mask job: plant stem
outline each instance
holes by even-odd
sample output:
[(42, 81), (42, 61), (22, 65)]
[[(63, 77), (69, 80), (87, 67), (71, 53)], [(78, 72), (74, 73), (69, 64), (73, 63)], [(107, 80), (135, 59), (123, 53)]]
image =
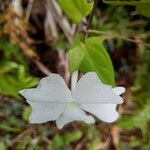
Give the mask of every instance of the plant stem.
[(107, 39), (114, 38), (119, 38), (130, 42), (138, 44), (142, 44), (147, 47), (150, 47), (150, 44), (146, 43), (145, 43), (142, 41), (137, 41), (124, 36), (118, 34), (114, 32), (102, 31), (93, 30), (89, 29), (88, 32), (91, 33), (100, 34), (106, 36), (103, 38)]
[[(87, 24), (86, 30), (88, 31), (88, 30), (90, 27), (92, 20), (93, 17), (97, 6), (98, 0), (94, 0), (94, 4), (93, 9), (89, 17)], [(87, 32), (84, 34), (83, 41), (85, 41), (86, 37), (87, 39), (88, 33), (89, 32)]]

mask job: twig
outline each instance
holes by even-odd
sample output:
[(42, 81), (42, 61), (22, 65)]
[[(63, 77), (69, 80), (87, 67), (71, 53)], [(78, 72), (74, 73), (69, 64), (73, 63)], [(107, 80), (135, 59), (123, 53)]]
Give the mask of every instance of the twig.
[(64, 16), (63, 15), (62, 11), (59, 5), (58, 5), (56, 0), (51, 0), (49, 1), (51, 5), (50, 6), (52, 10), (54, 18), (64, 32), (64, 35), (65, 33), (67, 40), (70, 42), (68, 43), (72, 43), (74, 38), (74, 35), (70, 34), (72, 33), (72, 29), (70, 24), (66, 17)]
[(41, 72), (46, 75), (48, 75), (52, 72), (43, 64), (41, 64), (43, 63), (39, 61), (39, 57), (38, 57), (37, 53), (36, 53), (31, 49), (24, 43), (21, 43), (18, 38), (15, 38), (14, 36), (15, 41), (16, 39), (16, 45), (17, 43), (20, 47), (22, 51), (29, 59), (33, 61)]
[[(62, 10), (59, 5), (58, 5), (56, 0), (51, 0), (49, 1), (50, 5), (49, 8), (50, 6), (51, 11), (53, 14), (53, 16), (55, 20), (59, 25), (60, 27), (63, 31), (69, 43), (72, 43), (74, 39), (74, 35), (75, 33), (76, 27), (75, 25), (71, 26), (68, 20), (63, 14)], [(67, 56), (63, 51), (58, 51), (59, 56), (60, 60), (60, 62), (58, 66), (58, 68), (64, 69), (63, 72), (63, 76), (67, 84), (69, 83), (70, 77), (69, 68)]]
[[(28, 46), (29, 42), (25, 41), (27, 42), (20, 42), (20, 39), (16, 36), (14, 35), (16, 34), (11, 34), (13, 41), (13, 42), (15, 41), (14, 45), (15, 44), (19, 45), (19, 46), (24, 54), (31, 60), (33, 61), (41, 72), (46, 75), (48, 75), (52, 72), (43, 64), (41, 64), (43, 63), (39, 61), (39, 58), (37, 54)], [(21, 13), (19, 14), (20, 11), (17, 10), (20, 10), (21, 6), (20, 0), (15, 0), (17, 1), (13, 1), (12, 5), (14, 6), (13, 8), (16, 13), (17, 11), (17, 14), (21, 15)], [(29, 19), (28, 17), (30, 17), (30, 13), (32, 8), (32, 5), (34, 0), (30, 0), (28, 4), (27, 15), (26, 17)], [(19, 25), (20, 20), (18, 19), (16, 20), (14, 20), (17, 26), (18, 23)], [(25, 37), (27, 37), (26, 39), (27, 41), (28, 36)], [(30, 4), (30, 8), (29, 6)]]
[(32, 9), (34, 0), (29, 0), (27, 8), (26, 15), (25, 17), (27, 21), (29, 20)]
[(130, 27), (137, 27), (135, 26), (139, 27), (137, 26), (142, 25), (143, 26), (148, 24), (149, 22), (145, 20), (138, 20), (134, 21), (131, 21), (133, 22), (120, 24), (116, 27), (119, 29)]
[(94, 4), (93, 9), (89, 17), (87, 25), (87, 31), (89, 29), (91, 24), (94, 13), (95, 13), (98, 1), (99, 0), (94, 0)]
[(46, 0), (45, 6), (46, 10), (46, 16), (44, 24), (45, 31), (44, 29), (45, 33), (45, 35), (48, 40), (53, 41), (54, 41), (54, 42), (58, 40), (58, 33), (56, 23), (53, 16), (52, 11), (52, 9), (50, 9), (50, 5), (49, 0)]
[[(92, 20), (93, 17), (97, 6), (98, 0), (94, 0), (94, 4), (93, 9), (89, 17), (87, 24), (86, 30), (88, 31), (88, 30), (90, 27)], [(84, 34), (83, 41), (85, 41), (86, 37), (87, 39), (88, 33), (89, 32), (87, 32)]]
[(89, 33), (102, 34), (106, 36), (104, 37), (105, 39), (114, 38), (119, 38), (130, 42), (138, 44), (142, 44), (147, 47), (150, 47), (150, 44), (144, 43), (142, 41), (138, 41), (122, 36), (115, 33), (108, 32), (102, 31), (92, 30), (88, 30)]
[(27, 135), (32, 134), (30, 133), (34, 134), (36, 132), (34, 128), (32, 127), (30, 128), (29, 128), (25, 130), (12, 140), (12, 144), (15, 144), (19, 142)]
[(39, 61), (39, 60), (35, 59), (33, 61), (41, 72), (46, 75), (50, 75), (51, 71), (43, 64)]
[(112, 139), (112, 142), (115, 148), (118, 149), (120, 139), (119, 138), (119, 128), (115, 125), (113, 125), (110, 130), (111, 135)]

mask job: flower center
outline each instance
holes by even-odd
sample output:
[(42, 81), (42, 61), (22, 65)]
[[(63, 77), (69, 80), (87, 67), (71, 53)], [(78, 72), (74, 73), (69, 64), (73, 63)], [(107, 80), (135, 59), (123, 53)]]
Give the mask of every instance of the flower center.
[(70, 108), (77, 108), (81, 105), (79, 103), (75, 102), (71, 102), (67, 104), (67, 107)]

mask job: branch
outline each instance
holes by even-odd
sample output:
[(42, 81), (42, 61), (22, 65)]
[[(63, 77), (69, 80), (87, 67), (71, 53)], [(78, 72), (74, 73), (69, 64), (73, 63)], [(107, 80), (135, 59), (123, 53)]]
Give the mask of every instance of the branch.
[(111, 32), (100, 31), (94, 30), (89, 29), (88, 32), (88, 33), (92, 33), (105, 35), (105, 39), (114, 38), (119, 38), (130, 42), (138, 44), (142, 44), (147, 47), (150, 47), (150, 44), (146, 43), (144, 43), (141, 41), (137, 41), (127, 37), (121, 36), (123, 35), (118, 35), (117, 33)]
[(51, 6), (49, 5), (51, 5), (49, 0), (46, 0), (45, 4), (46, 12), (46, 17), (44, 22), (44, 26), (45, 30), (44, 29), (45, 33), (45, 36), (48, 41), (53, 41), (51, 42), (55, 41), (54, 42), (58, 40), (58, 34), (56, 22), (54, 18), (53, 13), (52, 11), (54, 10), (50, 9)]
[(62, 10), (58, 4), (56, 0), (51, 0), (49, 1), (51, 5), (50, 6), (53, 11), (52, 10), (54, 18), (59, 25), (63, 31), (66, 37), (70, 44), (71, 42), (72, 44), (74, 37), (74, 35), (72, 35), (72, 28), (69, 22), (65, 16), (63, 15)]
[(50, 75), (51, 72), (43, 63), (36, 59), (33, 60), (33, 61), (41, 72), (46, 75)]

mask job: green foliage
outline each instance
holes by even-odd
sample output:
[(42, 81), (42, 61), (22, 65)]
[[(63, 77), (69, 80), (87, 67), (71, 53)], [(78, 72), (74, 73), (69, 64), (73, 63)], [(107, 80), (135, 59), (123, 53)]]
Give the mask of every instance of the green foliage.
[(37, 85), (37, 80), (34, 78), (30, 76), (27, 76), (25, 70), (23, 66), (18, 66), (18, 68), (16, 69), (10, 70), (12, 71), (8, 73), (10, 74), (0, 74), (0, 93), (5, 95), (17, 97), (18, 96), (18, 92), (22, 89), (32, 87), (36, 85)]
[[(144, 97), (144, 93), (150, 90), (150, 83), (149, 85), (150, 79), (150, 74), (149, 76), (150, 72), (150, 51), (145, 51), (142, 58), (141, 64), (139, 67), (138, 65), (137, 78), (135, 81), (135, 84), (139, 91), (136, 92), (137, 95), (138, 93), (141, 94), (141, 93), (138, 92), (144, 88), (145, 90), (146, 88), (146, 90), (142, 92)], [(148, 94), (147, 97), (149, 96)]]
[[(145, 143), (148, 143), (150, 139), (150, 133), (146, 131), (149, 131), (150, 115), (149, 116), (150, 112), (150, 75), (150, 52), (146, 50), (141, 61), (141, 65), (138, 67), (137, 76), (135, 83), (136, 90), (134, 91), (132, 95), (132, 99), (133, 99), (135, 104), (135, 108), (134, 113), (137, 115), (126, 116), (122, 117), (118, 124), (120, 127), (126, 130), (131, 130), (136, 128), (141, 129), (141, 132), (143, 137), (142, 141)], [(139, 140), (141, 140), (140, 138)]]
[(147, 4), (139, 4), (136, 6), (136, 10), (142, 15), (148, 18), (150, 18), (150, 8), (149, 10), (150, 6), (150, 1), (148, 0), (142, 0), (139, 2), (144, 2)]
[(76, 71), (74, 70), (79, 70), (83, 73), (93, 71), (97, 73), (99, 77), (104, 83), (109, 84), (114, 86), (115, 82), (114, 81), (114, 72), (111, 60), (108, 53), (103, 45), (103, 39), (99, 37), (89, 37), (91, 38), (87, 38), (86, 41), (81, 43), (77, 46), (69, 51), (69, 56), (70, 68), (71, 72)]
[(150, 9), (150, 4), (140, 4), (142, 5), (137, 5), (136, 8), (137, 11), (142, 15), (148, 18), (150, 18), (150, 11), (149, 7)]
[(74, 131), (76, 132), (69, 133), (62, 136), (58, 135), (55, 136), (52, 142), (52, 148), (50, 149), (55, 150), (61, 150), (59, 149), (64, 150), (70, 150), (72, 149), (69, 144), (73, 142), (75, 142), (81, 139), (82, 137), (82, 132), (80, 131)]
[(88, 3), (87, 0), (58, 0), (58, 1), (60, 5), (63, 9), (64, 11), (68, 16), (74, 23), (78, 23), (82, 21), (81, 20), (84, 18), (82, 17), (86, 17), (91, 11), (93, 7), (93, 3)]
[(119, 123), (117, 124), (122, 128), (128, 130), (130, 130), (134, 128), (141, 128), (144, 134), (146, 129), (147, 132), (147, 125), (149, 124), (147, 124), (150, 120), (150, 114), (149, 116), (150, 112), (150, 103), (146, 103), (143, 108), (144, 109), (138, 110), (138, 113), (134, 116), (129, 116), (123, 117)]
[(116, 0), (118, 1), (113, 0), (115, 1), (104, 0), (105, 3), (115, 5), (128, 5), (135, 6), (137, 11), (142, 15), (148, 18), (150, 18), (150, 9), (149, 11), (150, 5), (150, 1), (148, 0), (142, 0), (138, 1), (134, 0), (130, 1), (122, 1)]
[(31, 107), (25, 107), (24, 109), (22, 118), (26, 121), (30, 120), (29, 119), (29, 115), (30, 116), (32, 109), (31, 111)]
[(10, 43), (6, 37), (0, 37), (0, 51), (2, 54), (2, 58), (0, 64), (1, 65), (0, 70), (0, 93), (4, 95), (17, 97), (18, 95), (19, 90), (26, 88), (32, 87), (37, 85), (37, 79), (29, 75), (26, 70), (27, 66), (27, 65), (25, 62), (24, 56), (21, 54), (18, 47)]
[(20, 52), (18, 47), (9, 42), (9, 40), (7, 36), (3, 36), (3, 38), (1, 35), (0, 40), (0, 52), (3, 54), (1, 54), (3, 57), (1, 61), (1, 62), (3, 61), (7, 62), (5, 61), (10, 61), (11, 59), (11, 61), (20, 63), (25, 65), (25, 61), (23, 56)]
[(87, 145), (87, 149), (90, 150), (98, 150), (99, 149), (101, 144), (100, 141), (100, 136), (98, 131), (96, 127), (97, 126), (91, 125), (89, 126), (88, 126), (86, 130), (85, 130), (87, 138), (88, 138), (89, 142)]
[(70, 67), (71, 72), (73, 72), (79, 69), (80, 67), (80, 65), (82, 61), (84, 58), (84, 52), (82, 48), (83, 47), (77, 46), (79, 47), (76, 47), (70, 50), (69, 53)]
[(94, 142), (88, 143), (88, 150), (98, 150), (100, 148), (100, 144), (99, 137), (96, 138), (92, 141)]

